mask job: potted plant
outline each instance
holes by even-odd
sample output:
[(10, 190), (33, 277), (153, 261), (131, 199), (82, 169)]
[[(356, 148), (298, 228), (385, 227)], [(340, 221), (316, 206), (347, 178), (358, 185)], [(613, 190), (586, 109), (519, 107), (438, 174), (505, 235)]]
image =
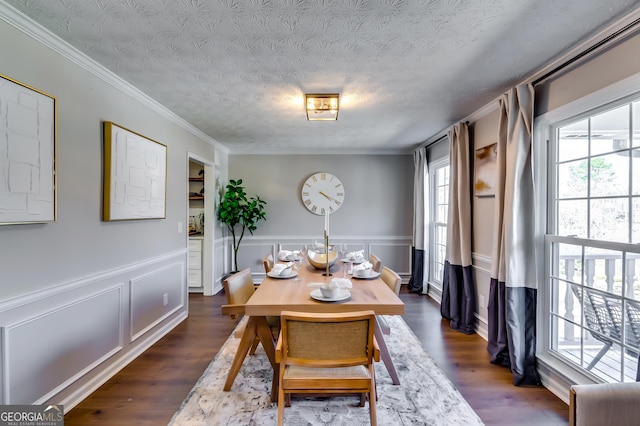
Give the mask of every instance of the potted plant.
[(234, 260), (235, 271), (238, 271), (237, 257), (239, 246), (247, 229), (252, 235), (257, 228), (257, 222), (260, 220), (265, 220), (265, 210), (266, 201), (262, 200), (259, 196), (248, 198), (242, 183), (242, 179), (230, 180), (226, 187), (224, 194), (218, 207), (217, 216), (219, 221), (226, 225), (233, 238)]

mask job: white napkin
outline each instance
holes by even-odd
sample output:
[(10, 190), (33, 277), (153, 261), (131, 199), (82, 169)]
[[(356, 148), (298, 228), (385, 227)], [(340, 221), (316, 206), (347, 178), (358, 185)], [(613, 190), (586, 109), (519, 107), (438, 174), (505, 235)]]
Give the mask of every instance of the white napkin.
[(353, 269), (353, 274), (355, 274), (359, 271), (371, 270), (371, 269), (373, 266), (370, 262), (366, 261), (358, 265), (354, 266)]
[(348, 289), (352, 288), (352, 283), (349, 279), (343, 278), (334, 278), (328, 282), (316, 282), (308, 283), (308, 287), (317, 288), (341, 288)]
[(292, 262), (289, 262), (285, 263), (281, 263), (275, 264), (271, 270), (272, 274), (275, 275), (287, 275), (291, 274), (292, 270)]
[(363, 259), (364, 257), (364, 250), (358, 250), (360, 251), (355, 251), (347, 253), (346, 258), (350, 260), (356, 260)]
[(328, 288), (337, 288), (348, 289), (352, 288), (352, 283), (349, 279), (343, 278), (333, 278), (327, 285)]
[(325, 247), (324, 243), (320, 243), (316, 241), (315, 240), (311, 246), (311, 248), (312, 250), (317, 252), (320, 251), (324, 251)]
[(298, 250), (291, 251), (285, 250), (280, 250), (278, 253), (278, 259), (282, 261), (296, 260), (301, 257), (300, 256), (300, 251)]
[(280, 250), (278, 253), (277, 258), (280, 260), (288, 260), (287, 257), (292, 255), (293, 253), (292, 251), (284, 250)]

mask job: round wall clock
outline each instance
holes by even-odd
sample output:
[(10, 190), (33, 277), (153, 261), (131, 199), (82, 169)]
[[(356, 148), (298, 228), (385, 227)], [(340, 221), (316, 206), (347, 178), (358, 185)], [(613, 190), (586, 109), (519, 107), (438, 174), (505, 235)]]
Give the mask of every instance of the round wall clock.
[(314, 214), (323, 215), (327, 212), (330, 214), (338, 210), (342, 205), (344, 200), (345, 194), (344, 188), (341, 182), (337, 177), (330, 173), (323, 172), (319, 172), (310, 176), (305, 182), (302, 187), (301, 194), (302, 201), (306, 208)]

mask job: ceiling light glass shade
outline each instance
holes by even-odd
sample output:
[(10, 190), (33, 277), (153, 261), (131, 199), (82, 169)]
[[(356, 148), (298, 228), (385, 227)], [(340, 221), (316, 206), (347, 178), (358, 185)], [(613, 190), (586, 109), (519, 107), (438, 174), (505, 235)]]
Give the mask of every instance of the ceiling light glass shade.
[(339, 94), (305, 94), (305, 101), (308, 121), (333, 120), (337, 120), (339, 107)]

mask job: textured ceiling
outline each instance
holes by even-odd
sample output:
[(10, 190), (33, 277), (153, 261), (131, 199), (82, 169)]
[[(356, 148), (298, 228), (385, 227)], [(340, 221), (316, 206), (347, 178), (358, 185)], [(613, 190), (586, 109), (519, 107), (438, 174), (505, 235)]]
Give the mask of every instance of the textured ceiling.
[[(406, 152), (495, 99), (511, 85), (516, 84), (580, 41), (638, 8), (639, 0), (216, 0), (4, 0), (228, 148), (231, 153), (276, 152)], [(303, 93), (341, 93), (341, 106), (338, 122), (308, 122), (303, 108)]]

